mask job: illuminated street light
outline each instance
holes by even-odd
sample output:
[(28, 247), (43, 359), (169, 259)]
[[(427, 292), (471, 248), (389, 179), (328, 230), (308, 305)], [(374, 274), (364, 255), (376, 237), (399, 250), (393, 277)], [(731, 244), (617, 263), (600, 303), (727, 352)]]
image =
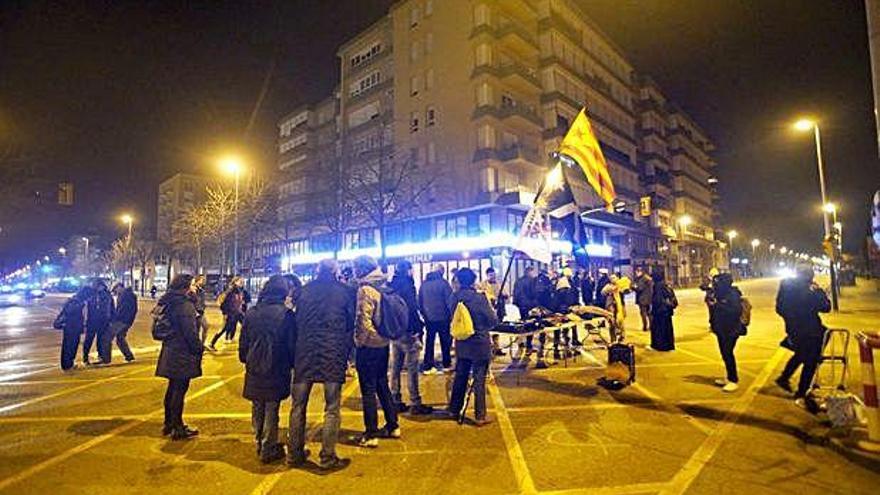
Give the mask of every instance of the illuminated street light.
[(682, 215), (678, 220), (679, 225), (680, 225), (685, 228), (689, 226), (693, 223), (693, 218), (689, 215)]
[(771, 252), (775, 250), (776, 246), (775, 244), (771, 243), (768, 247), (769, 251), (771, 251)]
[(751, 246), (754, 248), (756, 248), (760, 246), (761, 242), (759, 239), (753, 239), (751, 242)]
[(802, 132), (806, 132), (814, 129), (817, 125), (815, 121), (811, 119), (803, 118), (796, 121), (793, 126), (795, 130)]
[(58, 249), (58, 253), (62, 256), (66, 256), (66, 248), (62, 247), (59, 247)]
[[(120, 220), (127, 225), (128, 231), (126, 243), (129, 261), (130, 285), (133, 289), (134, 285), (133, 262), (132, 249), (132, 245), (133, 223), (134, 219), (131, 214), (126, 213), (120, 216)], [(143, 291), (143, 285), (142, 287), (142, 293)]]

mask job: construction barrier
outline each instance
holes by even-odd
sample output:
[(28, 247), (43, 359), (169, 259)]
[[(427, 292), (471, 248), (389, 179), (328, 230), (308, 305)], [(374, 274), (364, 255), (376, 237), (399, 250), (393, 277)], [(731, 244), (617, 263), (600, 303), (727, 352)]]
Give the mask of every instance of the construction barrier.
[(877, 379), (874, 364), (873, 349), (880, 349), (880, 333), (875, 332), (871, 333), (864, 332), (860, 332), (857, 337), (859, 344), (860, 358), (862, 373), (862, 379), (864, 398), (865, 413), (868, 424), (868, 438), (870, 442), (880, 443), (880, 404), (878, 404)]

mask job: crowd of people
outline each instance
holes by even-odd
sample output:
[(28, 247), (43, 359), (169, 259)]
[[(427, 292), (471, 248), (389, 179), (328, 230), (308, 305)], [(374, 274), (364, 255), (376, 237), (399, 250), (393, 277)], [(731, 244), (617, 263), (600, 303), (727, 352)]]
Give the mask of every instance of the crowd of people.
[[(315, 384), (323, 386), (324, 421), (318, 467), (325, 470), (341, 469), (350, 462), (336, 455), (343, 384), (355, 368), (362, 400), (363, 432), (350, 440), (361, 447), (376, 448), (382, 440), (402, 438), (399, 414), (436, 415), (460, 419), (469, 394), (473, 392), (474, 425), (481, 428), (493, 420), (487, 415), (486, 390), (492, 356), (504, 353), (497, 335), (490, 333), (508, 314), (508, 299), (493, 269), (488, 269), (481, 282), (470, 268), (457, 269), (448, 282), (442, 265), (436, 265), (417, 289), (410, 262), (398, 262), (390, 280), (374, 259), (362, 255), (342, 273), (334, 259), (319, 262), (313, 279), (304, 285), (295, 275), (273, 276), (264, 284), (253, 304), (241, 278), (234, 278), (217, 299), (225, 323), (210, 340), (206, 318), (205, 277), (177, 274), (153, 310), (153, 337), (162, 342), (155, 375), (167, 379), (163, 434), (177, 441), (197, 436), (199, 431), (183, 422), (183, 408), (190, 381), (202, 375), (203, 352), (215, 350), (220, 338), (232, 342), (240, 325), (238, 356), (245, 369), (243, 397), (252, 403), (252, 423), (257, 455), (264, 464), (286, 459), (288, 465), (299, 468), (308, 462), (305, 425), (310, 392)], [(563, 314), (575, 305), (604, 308), (613, 340), (625, 340), (625, 294), (632, 292), (644, 332), (650, 332), (650, 351), (667, 352), (675, 349), (673, 318), (678, 301), (662, 270), (637, 267), (633, 280), (602, 270), (596, 279), (584, 270), (530, 268), (514, 283), (512, 303), (524, 319), (540, 308)], [(96, 340), (100, 364), (110, 363), (113, 338), (127, 361), (134, 359), (125, 337), (137, 314), (137, 298), (131, 289), (116, 283), (111, 291), (99, 280), (67, 300), (54, 325), (63, 331), (61, 367), (72, 370), (81, 334), (85, 334), (83, 362), (88, 364), (92, 342)], [(776, 383), (800, 400), (806, 397), (821, 356), (824, 327), (818, 315), (831, 309), (826, 295), (814, 282), (812, 269), (802, 268), (795, 279), (782, 282), (775, 308), (785, 321), (786, 335), (782, 345), (796, 351)], [(747, 333), (751, 305), (735, 285), (730, 274), (714, 272), (703, 286), (711, 331), (715, 334), (727, 375), (716, 383), (726, 392), (736, 392), (739, 382), (735, 354), (736, 341)], [(436, 412), (422, 401), (420, 375), (451, 374), (451, 388), (446, 408)], [(537, 351), (530, 336), (518, 343), (525, 351), (514, 362), (527, 367), (530, 355), (538, 354), (536, 369), (549, 367), (543, 351), (547, 336), (541, 332)], [(292, 397), (287, 445), (279, 440), (280, 405)], [(561, 332), (553, 331), (553, 360), (572, 348), (560, 349)], [(788, 384), (798, 367), (803, 367), (796, 393)], [(582, 344), (576, 329), (571, 336), (576, 353)], [(402, 375), (405, 370), (408, 402), (404, 400)], [(458, 332), (463, 320), (469, 325), (463, 338)], [(440, 359), (435, 355), (435, 342), (439, 339)]]

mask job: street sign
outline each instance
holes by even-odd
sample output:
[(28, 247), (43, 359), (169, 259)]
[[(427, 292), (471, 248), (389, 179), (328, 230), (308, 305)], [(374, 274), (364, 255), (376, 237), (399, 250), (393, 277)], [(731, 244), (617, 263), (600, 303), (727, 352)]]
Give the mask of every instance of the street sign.
[(652, 198), (649, 196), (645, 196), (640, 198), (640, 213), (642, 217), (647, 217), (651, 216), (652, 204)]

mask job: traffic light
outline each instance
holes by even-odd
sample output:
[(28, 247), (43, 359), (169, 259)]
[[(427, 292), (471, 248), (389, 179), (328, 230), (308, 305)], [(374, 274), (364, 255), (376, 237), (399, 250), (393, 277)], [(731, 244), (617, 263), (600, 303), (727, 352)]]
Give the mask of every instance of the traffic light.
[(58, 184), (58, 204), (64, 206), (72, 206), (74, 203), (74, 184), (70, 182), (63, 182)]
[(652, 198), (649, 196), (645, 196), (640, 198), (640, 215), (643, 217), (647, 217), (651, 216), (652, 210)]

